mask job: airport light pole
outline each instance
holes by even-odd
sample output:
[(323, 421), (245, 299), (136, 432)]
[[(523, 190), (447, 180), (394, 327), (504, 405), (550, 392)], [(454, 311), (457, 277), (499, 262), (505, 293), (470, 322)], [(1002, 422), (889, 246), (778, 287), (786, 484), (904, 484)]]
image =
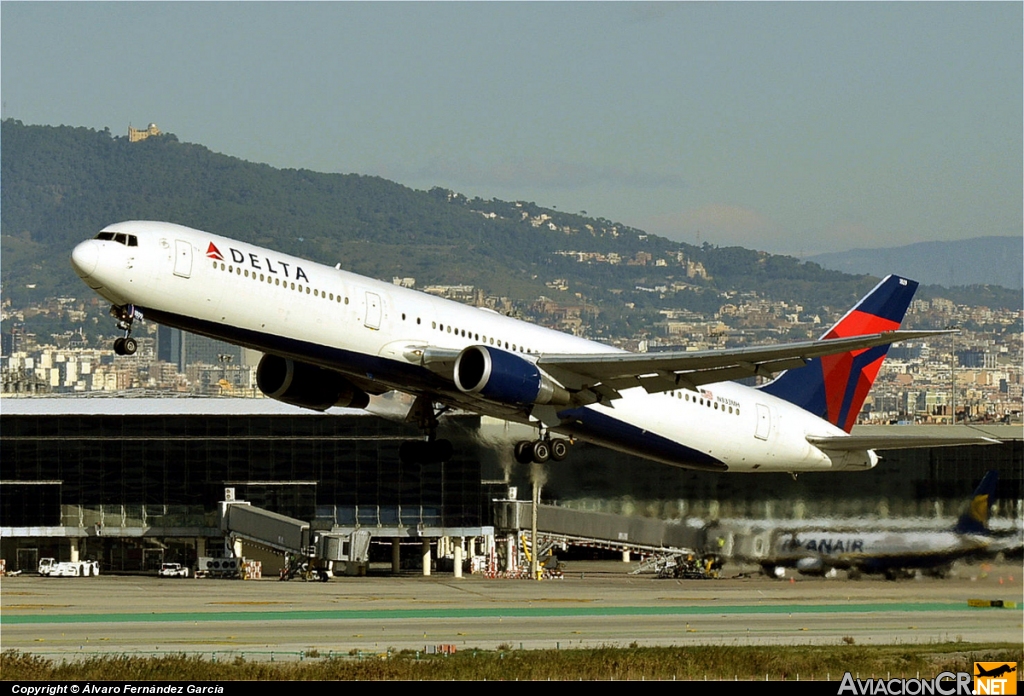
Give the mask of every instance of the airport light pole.
[(531, 524), (531, 552), (530, 556), (531, 570), (531, 579), (539, 580), (538, 547), (537, 530), (538, 508), (540, 500), (540, 484), (538, 478), (534, 475), (532, 485), (532, 500), (531, 511), (532, 515)]

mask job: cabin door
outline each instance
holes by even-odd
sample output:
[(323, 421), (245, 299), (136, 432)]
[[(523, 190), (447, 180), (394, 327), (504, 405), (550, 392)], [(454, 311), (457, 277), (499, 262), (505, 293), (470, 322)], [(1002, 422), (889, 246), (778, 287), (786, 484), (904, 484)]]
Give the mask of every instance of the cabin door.
[(378, 330), (380, 327), (382, 313), (381, 306), (381, 299), (376, 293), (366, 292), (366, 316), (364, 324), (367, 328)]
[(185, 278), (189, 278), (191, 273), (192, 263), (192, 246), (188, 241), (180, 240), (175, 240), (175, 250), (174, 275)]
[(770, 411), (768, 406), (763, 404), (756, 404), (756, 410), (757, 420), (755, 433), (755, 437), (762, 440), (767, 440), (770, 433), (771, 426)]

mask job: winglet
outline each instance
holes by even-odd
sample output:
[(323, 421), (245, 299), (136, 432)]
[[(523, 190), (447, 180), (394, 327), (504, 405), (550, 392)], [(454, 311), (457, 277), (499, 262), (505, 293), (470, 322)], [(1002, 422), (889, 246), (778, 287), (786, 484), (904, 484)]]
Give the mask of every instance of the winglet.
[[(773, 381), (761, 387), (763, 391), (790, 402), (850, 432), (888, 351), (888, 344), (812, 359), (804, 369), (785, 372)], [(822, 336), (823, 340), (892, 331), (898, 328), (918, 286), (917, 282), (891, 274), (884, 279), (853, 308)]]
[(985, 475), (974, 492), (967, 508), (959, 519), (954, 531), (959, 534), (985, 534), (988, 530), (989, 515), (998, 479), (998, 471), (990, 470)]

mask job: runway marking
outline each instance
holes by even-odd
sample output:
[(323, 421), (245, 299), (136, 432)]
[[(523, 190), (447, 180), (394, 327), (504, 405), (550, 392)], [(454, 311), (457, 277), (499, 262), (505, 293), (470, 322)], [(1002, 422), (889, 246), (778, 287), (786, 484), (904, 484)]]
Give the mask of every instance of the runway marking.
[(198, 612), (106, 613), (47, 615), (12, 615), (6, 612), (0, 615), (0, 625), (66, 623), (131, 623), (265, 621), (379, 620), (486, 618), (517, 617), (523, 618), (607, 616), (781, 614), (829, 614), (951, 611), (962, 612), (979, 612), (963, 603), (944, 602), (940, 603), (862, 604), (738, 605), (714, 606), (609, 606), (467, 608), (435, 609), (250, 611), (226, 612)]

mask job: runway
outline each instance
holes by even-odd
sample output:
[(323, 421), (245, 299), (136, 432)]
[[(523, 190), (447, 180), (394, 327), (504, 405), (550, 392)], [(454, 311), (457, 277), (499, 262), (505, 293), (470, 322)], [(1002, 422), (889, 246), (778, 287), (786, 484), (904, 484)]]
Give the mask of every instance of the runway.
[[(380, 652), (390, 648), (420, 650), (451, 644), (458, 649), (511, 647), (529, 649), (609, 646), (714, 644), (745, 645), (938, 643), (955, 641), (1020, 643), (1024, 622), (1020, 568), (1015, 566), (963, 566), (960, 579), (892, 581), (876, 580), (729, 578), (714, 580), (670, 580), (628, 575), (629, 565), (612, 562), (573, 562), (564, 579), (538, 582), (439, 575), (332, 579), (329, 583), (171, 579), (153, 577), (43, 578), (32, 575), (3, 579), (0, 590), (0, 647), (45, 655), (71, 657), (102, 653), (244, 654), (247, 659), (288, 659), (311, 653)], [(970, 599), (1016, 601), (1017, 609), (967, 606)]]

